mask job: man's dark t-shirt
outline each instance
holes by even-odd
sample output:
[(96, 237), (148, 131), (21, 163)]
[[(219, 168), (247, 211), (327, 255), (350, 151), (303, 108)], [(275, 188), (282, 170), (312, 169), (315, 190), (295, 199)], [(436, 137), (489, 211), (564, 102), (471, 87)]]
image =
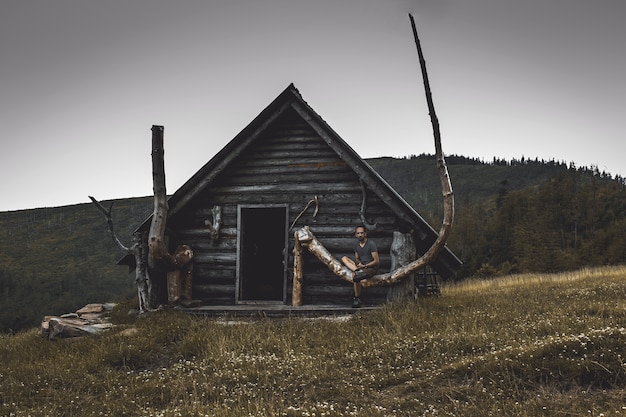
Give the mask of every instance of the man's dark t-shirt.
[(367, 264), (373, 260), (371, 253), (374, 252), (378, 252), (376, 244), (371, 240), (368, 239), (363, 247), (361, 247), (360, 242), (356, 242), (354, 246), (354, 251), (358, 254), (362, 264)]

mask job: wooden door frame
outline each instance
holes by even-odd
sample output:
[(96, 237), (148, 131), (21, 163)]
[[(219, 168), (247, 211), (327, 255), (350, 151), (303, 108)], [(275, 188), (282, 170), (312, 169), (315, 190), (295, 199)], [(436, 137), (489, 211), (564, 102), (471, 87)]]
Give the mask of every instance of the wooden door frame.
[[(235, 304), (286, 304), (287, 300), (287, 283), (288, 259), (288, 249), (289, 245), (288, 236), (289, 206), (285, 203), (281, 204), (237, 204), (237, 220), (236, 265), (235, 290)], [(247, 209), (284, 209), (284, 235), (283, 239), (284, 243), (283, 256), (282, 293), (282, 300), (254, 300), (242, 299), (242, 277), (242, 268), (243, 264), (242, 260), (243, 252), (242, 244), (243, 234), (243, 216), (242, 212)]]

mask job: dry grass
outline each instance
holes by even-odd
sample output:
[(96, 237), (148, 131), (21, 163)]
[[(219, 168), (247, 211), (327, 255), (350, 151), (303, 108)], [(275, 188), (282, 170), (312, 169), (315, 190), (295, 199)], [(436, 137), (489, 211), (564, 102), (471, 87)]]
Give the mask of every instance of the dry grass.
[(168, 311), (151, 314), (132, 323), (139, 331), (126, 337), (122, 332), (128, 323), (100, 337), (69, 341), (46, 342), (33, 330), (13, 336), (0, 336), (0, 416), (437, 416), (573, 416), (626, 415), (626, 325), (626, 267), (609, 267), (552, 275), (520, 275), (484, 281), (470, 281), (444, 288), (442, 297), (388, 306), (376, 312), (362, 313), (346, 321), (320, 321), (258, 319), (231, 325), (215, 320), (196, 318)]

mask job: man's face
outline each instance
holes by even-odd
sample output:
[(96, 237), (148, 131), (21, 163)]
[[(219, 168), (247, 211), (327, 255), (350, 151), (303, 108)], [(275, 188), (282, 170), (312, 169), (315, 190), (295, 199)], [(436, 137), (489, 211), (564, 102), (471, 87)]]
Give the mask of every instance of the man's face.
[(364, 228), (360, 227), (358, 227), (355, 232), (355, 234), (356, 238), (360, 241), (362, 241), (366, 238), (367, 234)]

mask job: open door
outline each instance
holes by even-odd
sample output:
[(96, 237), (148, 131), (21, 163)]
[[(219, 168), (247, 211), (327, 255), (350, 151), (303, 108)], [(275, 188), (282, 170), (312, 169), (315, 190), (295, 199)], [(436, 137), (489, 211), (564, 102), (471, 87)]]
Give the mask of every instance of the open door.
[(237, 302), (269, 302), (284, 303), (286, 294), (287, 234), (287, 206), (238, 206), (238, 246), (236, 290), (237, 294)]

